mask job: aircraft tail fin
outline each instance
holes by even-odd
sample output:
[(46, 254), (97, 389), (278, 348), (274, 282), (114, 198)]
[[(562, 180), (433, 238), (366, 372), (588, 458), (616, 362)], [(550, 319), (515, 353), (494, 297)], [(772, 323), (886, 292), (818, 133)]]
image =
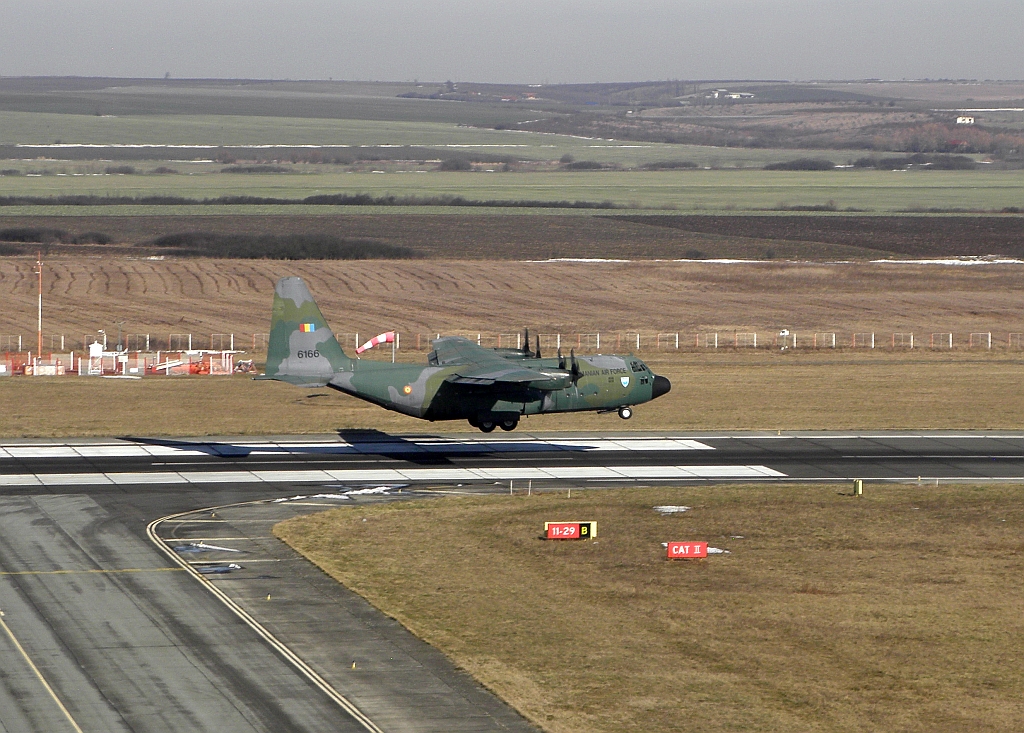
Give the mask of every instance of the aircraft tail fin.
[(304, 281), (297, 276), (279, 279), (275, 287), (265, 378), (283, 381), (302, 386), (324, 386), (336, 372), (353, 370), (353, 361), (344, 352), (327, 323)]

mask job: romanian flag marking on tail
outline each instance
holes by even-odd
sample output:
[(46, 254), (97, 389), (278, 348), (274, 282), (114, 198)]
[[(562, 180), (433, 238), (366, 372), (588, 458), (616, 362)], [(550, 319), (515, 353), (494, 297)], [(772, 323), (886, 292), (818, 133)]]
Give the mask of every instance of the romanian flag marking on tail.
[(315, 323), (302, 323), (299, 328), (300, 332), (306, 333), (315, 332)]

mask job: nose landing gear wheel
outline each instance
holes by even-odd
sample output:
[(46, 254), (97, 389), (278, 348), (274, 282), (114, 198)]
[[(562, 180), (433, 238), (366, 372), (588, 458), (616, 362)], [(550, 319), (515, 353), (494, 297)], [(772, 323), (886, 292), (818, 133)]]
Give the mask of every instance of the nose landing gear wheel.
[(507, 419), (500, 422), (500, 427), (505, 431), (511, 431), (515, 430), (518, 425), (519, 419)]
[(480, 420), (477, 426), (482, 432), (486, 433), (490, 433), (495, 429), (496, 425), (494, 421), (488, 420)]
[(627, 406), (623, 406), (618, 409), (618, 414), (622, 419), (627, 420), (631, 418), (633, 414), (632, 408)]

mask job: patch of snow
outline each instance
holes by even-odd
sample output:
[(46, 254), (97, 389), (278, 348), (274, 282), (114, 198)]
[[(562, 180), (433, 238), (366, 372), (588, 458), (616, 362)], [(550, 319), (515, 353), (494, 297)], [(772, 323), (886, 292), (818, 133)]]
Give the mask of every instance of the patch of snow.
[(180, 553), (194, 553), (216, 551), (220, 551), (236, 553), (241, 553), (241, 550), (212, 545), (201, 542), (195, 542), (180, 546), (174, 546), (173, 551)]
[(309, 499), (333, 499), (346, 500), (350, 498), (344, 494), (318, 494), (314, 495), (302, 495), (275, 499), (272, 503), (280, 503), (292, 501), (297, 501)]
[(380, 486), (373, 488), (367, 488), (345, 492), (345, 498), (354, 495), (385, 494), (395, 488), (391, 486)]
[[(272, 500), (272, 503), (280, 503), (313, 499), (349, 500), (352, 496), (357, 495), (385, 494), (393, 490), (403, 488), (405, 484), (399, 485), (384, 485), (368, 488), (348, 490), (342, 493), (322, 493), (311, 495), (298, 495), (290, 497), (284, 497)], [(344, 488), (342, 485), (338, 488)]]
[(655, 511), (663, 515), (667, 515), (681, 513), (692, 510), (692, 508), (687, 506), (673, 505), (664, 505), (662, 506), (657, 506), (653, 507)]
[(905, 260), (886, 259), (872, 260), (871, 264), (906, 264), (929, 265), (962, 266), (987, 265), (1024, 264), (1024, 260), (1013, 258), (1007, 258), (991, 256), (974, 256), (970, 257), (964, 257), (929, 259)]
[(782, 261), (774, 260), (735, 259), (729, 258), (709, 258), (707, 259), (676, 259), (671, 261), (675, 262), (696, 263), (723, 264), (777, 264)]
[(543, 260), (527, 260), (522, 262), (527, 263), (559, 263), (563, 262), (570, 263), (630, 263), (634, 260), (622, 259), (592, 258), (550, 258)]

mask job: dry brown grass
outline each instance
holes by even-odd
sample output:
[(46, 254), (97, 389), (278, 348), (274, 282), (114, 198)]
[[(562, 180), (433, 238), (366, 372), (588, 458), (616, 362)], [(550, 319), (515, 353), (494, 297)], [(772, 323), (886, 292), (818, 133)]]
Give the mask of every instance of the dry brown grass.
[[(274, 532), (345, 584), (444, 652), (546, 730), (553, 731), (1009, 731), (1024, 728), (1024, 627), (1019, 610), (1023, 519), (1018, 487), (868, 487), (862, 499), (839, 495), (835, 487), (754, 486), (593, 491), (582, 494), (449, 499), (336, 510), (279, 524)], [(541, 542), (543, 520), (597, 519), (599, 540), (587, 543)], [(733, 552), (698, 562), (666, 562), (660, 542), (700, 539)], [(682, 516), (661, 517), (651, 510), (658, 504), (686, 504), (695, 510)]]
[[(391, 326), (407, 333), (468, 332), (508, 333), (528, 326), (539, 332), (641, 331), (652, 333), (703, 330), (772, 330), (783, 326), (801, 331), (914, 331), (920, 338), (933, 331), (993, 331), (1004, 342), (1008, 331), (1024, 331), (1024, 290), (1018, 266), (960, 267), (853, 264), (771, 264), (727, 265), (656, 262), (630, 263), (533, 263), (439, 260), (354, 262), (207, 260), (148, 260), (123, 257), (55, 257), (47, 261), (44, 284), (44, 333), (66, 333), (78, 339), (100, 327), (116, 334), (116, 321), (125, 321), (125, 331), (167, 339), (167, 333), (267, 333), (274, 282), (283, 275), (303, 275), (337, 333), (376, 333)], [(36, 280), (32, 273), (35, 257), (0, 259), (0, 334), (22, 334), (31, 343), (36, 321)]]
[[(1020, 360), (951, 354), (895, 355), (891, 357), (867, 354), (738, 353), (650, 358), (652, 369), (673, 381), (670, 394), (638, 408), (630, 422), (613, 415), (584, 414), (540, 416), (524, 419), (519, 431), (612, 430), (686, 431), (752, 429), (1021, 429), (1024, 425), (1024, 393), (1020, 389)], [(464, 422), (429, 423), (402, 416), (328, 390), (304, 390), (274, 382), (256, 382), (240, 377), (150, 377), (137, 381), (71, 377), (55, 378), (0, 378), (0, 400), (4, 406), (0, 437), (58, 436), (194, 435), (328, 433), (340, 429), (372, 429), (402, 433), (474, 431)]]

